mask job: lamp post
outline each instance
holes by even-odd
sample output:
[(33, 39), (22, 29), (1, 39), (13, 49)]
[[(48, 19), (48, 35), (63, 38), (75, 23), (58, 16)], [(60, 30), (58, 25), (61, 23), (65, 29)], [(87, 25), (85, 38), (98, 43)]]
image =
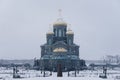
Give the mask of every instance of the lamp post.
[(43, 77), (45, 77), (45, 60), (43, 60)]
[(51, 66), (50, 71), (50, 77), (52, 74), (52, 70), (53, 68), (52, 63), (52, 59), (50, 59), (50, 68)]
[(76, 76), (76, 67), (75, 69), (75, 78)]
[(70, 75), (68, 70), (68, 72), (68, 78)]

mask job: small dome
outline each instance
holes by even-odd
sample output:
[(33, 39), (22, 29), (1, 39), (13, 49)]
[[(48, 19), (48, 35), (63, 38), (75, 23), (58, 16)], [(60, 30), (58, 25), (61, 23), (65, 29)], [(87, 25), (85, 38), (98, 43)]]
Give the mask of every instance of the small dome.
[(55, 52), (66, 52), (68, 51), (64, 48), (56, 48), (52, 51)]
[[(49, 27), (49, 29), (47, 33), (49, 35), (50, 34), (54, 34), (53, 30), (52, 32), (52, 27)], [(51, 25), (50, 24), (50, 26), (51, 26)]]
[(52, 32), (47, 32), (47, 34), (55, 34)]
[(67, 26), (67, 23), (62, 20), (64, 19), (60, 18), (58, 19), (57, 20), (57, 21), (53, 23), (53, 26), (59, 26), (60, 25)]
[(66, 33), (67, 34), (74, 34), (74, 32), (70, 29), (68, 29)]

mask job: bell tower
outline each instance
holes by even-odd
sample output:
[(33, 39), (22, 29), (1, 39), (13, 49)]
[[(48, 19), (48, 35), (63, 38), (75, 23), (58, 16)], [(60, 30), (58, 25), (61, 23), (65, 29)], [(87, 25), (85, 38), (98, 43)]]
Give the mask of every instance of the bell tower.
[(57, 20), (53, 25), (55, 36), (56, 37), (65, 37), (66, 35), (66, 33), (67, 23), (64, 22), (62, 18), (61, 18), (57, 19)]
[[(53, 40), (54, 32), (50, 29), (52, 28), (50, 28), (46, 35), (47, 43), (48, 45), (52, 45), (53, 44)], [(51, 26), (51, 25), (50, 24), (50, 26)]]
[(73, 44), (74, 34), (71, 29), (68, 29), (66, 33), (67, 37), (67, 43), (68, 45), (72, 45)]

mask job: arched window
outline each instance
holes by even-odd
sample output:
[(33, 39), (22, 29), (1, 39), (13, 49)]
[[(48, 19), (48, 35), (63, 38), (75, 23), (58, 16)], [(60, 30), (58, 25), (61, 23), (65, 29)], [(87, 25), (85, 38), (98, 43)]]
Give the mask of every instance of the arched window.
[(69, 44), (71, 44), (72, 43), (70, 38), (69, 40)]
[(57, 36), (57, 30), (55, 28), (55, 36)]
[(65, 35), (65, 31), (63, 29), (63, 38)]
[(48, 41), (48, 44), (52, 44), (52, 42), (50, 38)]
[(63, 30), (59, 29), (59, 37), (63, 36), (62, 35), (62, 31)]

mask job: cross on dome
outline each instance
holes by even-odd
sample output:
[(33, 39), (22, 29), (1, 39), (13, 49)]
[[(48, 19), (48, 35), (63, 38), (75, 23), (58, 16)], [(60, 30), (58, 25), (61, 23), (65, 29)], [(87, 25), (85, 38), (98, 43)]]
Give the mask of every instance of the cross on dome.
[(59, 11), (59, 16), (57, 20), (53, 23), (53, 27), (54, 26), (62, 25), (67, 26), (67, 24), (63, 19), (61, 15), (62, 10), (61, 9), (57, 10)]
[(54, 32), (52, 30), (51, 24), (49, 24), (49, 29), (47, 33), (48, 34), (54, 34)]
[(59, 11), (59, 16), (61, 19), (62, 15), (62, 10), (61, 9), (57, 10)]

